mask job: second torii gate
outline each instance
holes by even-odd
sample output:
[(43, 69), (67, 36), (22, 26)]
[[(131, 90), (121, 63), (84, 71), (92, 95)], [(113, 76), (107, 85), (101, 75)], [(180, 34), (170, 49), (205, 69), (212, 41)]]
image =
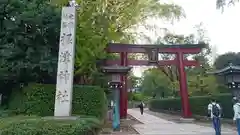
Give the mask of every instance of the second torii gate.
[[(184, 59), (184, 54), (196, 54), (200, 53), (202, 49), (207, 45), (205, 44), (188, 44), (166, 45), (151, 45), (143, 44), (145, 45), (135, 44), (128, 44), (114, 43), (110, 43), (107, 48), (107, 52), (110, 53), (119, 53), (120, 55), (120, 59), (116, 60), (107, 60), (106, 63), (108, 65), (135, 66), (154, 64), (161, 66), (175, 65), (178, 69), (180, 82), (180, 92), (182, 105), (182, 109), (183, 113), (182, 115), (184, 118), (188, 118), (192, 116), (190, 109), (187, 86), (187, 80), (185, 70), (185, 66), (198, 66), (199, 64), (197, 61)], [(128, 105), (127, 98), (127, 76), (121, 76), (121, 80), (124, 84), (122, 89), (120, 92), (120, 114), (121, 118), (126, 118), (127, 114), (127, 103)], [(143, 53), (148, 54), (148, 56), (149, 60), (128, 60), (128, 53)], [(174, 60), (159, 60), (159, 53), (164, 53), (175, 54), (176, 56)]]

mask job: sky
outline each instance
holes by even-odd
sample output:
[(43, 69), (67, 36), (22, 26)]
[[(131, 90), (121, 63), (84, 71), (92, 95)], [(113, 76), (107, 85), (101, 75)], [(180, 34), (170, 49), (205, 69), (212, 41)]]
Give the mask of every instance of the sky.
[[(219, 10), (216, 9), (216, 0), (164, 0), (171, 3), (179, 4), (184, 10), (187, 17), (179, 21), (175, 21), (172, 25), (170, 22), (164, 22), (161, 20), (153, 20), (147, 21), (159, 27), (168, 29), (172, 32), (178, 34), (189, 34), (195, 32), (194, 26), (199, 24), (202, 22), (205, 29), (210, 40), (210, 44), (213, 48), (213, 52), (212, 57), (216, 57), (217, 55), (222, 54), (228, 52), (240, 52), (240, 34), (238, 34), (240, 31), (240, 4), (238, 3), (234, 6), (226, 7), (223, 13)], [(138, 28), (142, 31), (149, 34), (153, 40), (157, 37), (157, 34), (152, 32), (146, 31), (146, 29)], [(134, 75), (140, 76), (142, 71), (146, 68), (134, 68)], [(145, 41), (139, 41), (140, 43)]]
[(207, 34), (210, 39), (210, 43), (212, 46), (216, 46), (218, 54), (222, 54), (231, 51), (236, 52), (240, 52), (239, 42), (238, 39), (240, 36), (238, 33), (240, 30), (240, 19), (238, 18), (240, 15), (240, 5), (238, 2), (235, 6), (227, 7), (226, 7), (223, 13), (219, 10), (216, 10), (216, 3), (215, 5), (216, 0), (170, 0), (173, 2), (181, 6), (182, 6), (185, 11), (186, 15), (186, 19), (182, 19), (178, 22), (172, 26), (169, 26), (170, 28), (171, 29), (177, 33), (185, 34), (186, 33), (190, 33), (193, 29), (194, 25), (198, 24), (201, 22), (203, 22), (208, 34)]

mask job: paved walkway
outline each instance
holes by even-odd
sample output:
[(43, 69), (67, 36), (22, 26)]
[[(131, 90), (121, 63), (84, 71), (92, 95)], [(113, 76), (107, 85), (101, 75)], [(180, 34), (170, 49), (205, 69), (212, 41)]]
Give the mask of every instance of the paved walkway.
[[(134, 109), (129, 109), (128, 112), (128, 114), (132, 115), (134, 117), (138, 120), (144, 124), (140, 124), (134, 125), (134, 127), (140, 134), (141, 135), (215, 135), (215, 134), (212, 127), (207, 126), (203, 126), (192, 123), (178, 123), (171, 121), (166, 120), (146, 113), (143, 114), (145, 115), (141, 115), (139, 111)], [(236, 131), (231, 130), (233, 129), (223, 128), (222, 131), (222, 135), (237, 135)]]

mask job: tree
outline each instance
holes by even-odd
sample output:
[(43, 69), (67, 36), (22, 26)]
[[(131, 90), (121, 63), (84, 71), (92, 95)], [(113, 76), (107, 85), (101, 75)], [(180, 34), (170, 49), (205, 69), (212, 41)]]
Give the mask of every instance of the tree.
[(128, 76), (128, 88), (137, 88), (141, 79), (141, 78), (138, 77), (133, 74), (133, 72), (130, 72)]
[(217, 0), (216, 3), (217, 10), (218, 9), (222, 9), (220, 10), (224, 11), (224, 7), (226, 6), (230, 6), (235, 4), (235, 3), (240, 1), (238, 0)]
[(230, 64), (228, 63), (232, 63), (234, 65), (240, 65), (240, 53), (230, 52), (223, 54), (218, 56), (214, 63), (214, 65), (216, 69), (220, 69), (224, 68)]
[[(216, 92), (217, 85), (214, 76), (207, 76), (206, 73), (207, 70), (211, 69), (211, 65), (209, 63), (209, 57), (211, 53), (211, 49), (209, 46), (205, 46), (207, 47), (201, 51), (201, 53), (194, 55), (186, 55), (185, 57), (189, 59), (190, 58), (194, 59), (200, 62), (201, 66), (197, 67), (189, 67), (185, 68), (186, 70), (188, 80), (189, 90), (189, 94), (192, 95), (203, 95)], [(167, 45), (176, 44), (192, 44), (201, 42), (205, 42), (206, 43), (210, 41), (207, 37), (206, 32), (204, 28), (202, 23), (198, 24), (200, 25), (196, 25), (196, 34), (184, 35), (177, 35), (169, 33), (167, 34), (163, 37), (159, 37), (155, 44), (169, 44)], [(145, 83), (149, 83), (148, 86), (156, 89), (157, 90), (158, 84), (151, 83), (151, 81), (159, 77), (156, 76), (163, 76), (167, 78), (170, 82), (166, 84), (165, 88), (169, 90), (169, 88), (174, 97), (175, 96), (176, 96), (179, 89), (179, 82), (178, 71), (176, 67), (174, 66), (166, 66), (164, 67), (158, 67), (159, 70), (160, 68), (161, 73), (155, 73), (157, 72), (151, 73), (155, 75), (153, 76), (146, 76), (148, 77), (145, 82)], [(160, 59), (166, 60), (170, 60), (175, 58), (175, 55), (163, 54), (161, 54), (161, 58)], [(148, 75), (149, 73), (154, 71), (149, 70), (148, 69)], [(145, 79), (145, 75), (143, 79), (144, 81)], [(143, 85), (147, 86), (146, 84)]]
[(198, 95), (196, 96), (202, 95), (206, 95), (216, 93), (220, 93), (217, 90), (218, 84), (217, 84), (215, 76), (211, 75), (212, 76), (194, 75), (195, 76), (191, 75), (193, 76), (188, 76), (188, 85), (189, 95)]
[[(92, 84), (97, 76), (93, 76), (94, 73), (98, 72), (98, 67), (96, 64), (98, 60), (105, 59), (107, 55), (104, 50), (104, 49), (109, 42), (133, 43), (137, 34), (137, 33), (133, 31), (136, 27), (140, 25), (144, 25), (145, 20), (149, 18), (155, 17), (167, 19), (178, 19), (184, 15), (182, 8), (176, 5), (170, 4), (164, 4), (154, 0), (120, 0), (122, 1), (117, 0), (99, 1), (86, 0), (82, 1), (78, 1), (81, 7), (78, 12), (77, 39), (76, 53), (75, 70), (75, 74), (77, 79), (82, 81), (85, 84)], [(60, 1), (53, 1), (51, 2), (60, 6), (65, 4), (68, 1), (62, 0)]]
[(161, 94), (163, 93), (167, 96), (171, 94), (172, 94), (172, 90), (170, 89), (169, 84), (172, 82), (157, 68), (151, 68), (153, 69), (146, 70), (143, 75), (143, 81), (142, 79), (141, 89), (145, 95), (149, 96), (153, 96), (153, 94), (156, 94), (158, 97), (163, 95)]
[(0, 3), (0, 93), (3, 94), (3, 104), (7, 102), (7, 98), (11, 93), (12, 90), (20, 90), (17, 88), (21, 87), (30, 82), (55, 83), (57, 70), (58, 47), (59, 43), (60, 23), (60, 8), (55, 7), (57, 6), (50, 5), (48, 0), (30, 0), (1, 0)]
[[(164, 36), (165, 37), (159, 37), (154, 44), (160, 44), (158, 45), (165, 44), (169, 44), (167, 45), (176, 44), (189, 44), (194, 43), (194, 35), (191, 35), (193, 34), (187, 36), (183, 35), (176, 35), (171, 33), (169, 33)], [(176, 67), (174, 66), (167, 66), (163, 67), (158, 67), (171, 81), (172, 82), (178, 81), (179, 80), (178, 76), (178, 72)], [(160, 59), (164, 60), (168, 60), (175, 59), (175, 54), (160, 54), (161, 58)]]
[[(58, 53), (58, 45), (60, 25), (60, 10), (54, 6), (50, 5), (47, 0), (30, 1), (24, 0), (2, 0), (0, 6), (0, 52), (1, 75), (6, 77), (9, 79), (15, 79), (32, 81), (37, 79), (39, 81), (46, 77), (50, 78), (54, 75), (56, 75), (56, 69)], [(44, 77), (42, 76), (47, 75)]]
[[(34, 1), (20, 0), (12, 0), (8, 1), (4, 0), (1, 3), (1, 30), (1, 50), (6, 53), (2, 53), (2, 70), (6, 71), (10, 70), (14, 75), (19, 74), (30, 74), (33, 80), (41, 74), (36, 72), (43, 72), (47, 75), (56, 73), (57, 54), (60, 25), (60, 9), (55, 6), (61, 7), (62, 5), (66, 5), (67, 0), (57, 1), (52, 1), (51, 6), (47, 0)], [(90, 80), (94, 79), (98, 69), (96, 65), (98, 60), (106, 57), (104, 49), (109, 41), (122, 42), (132, 42), (134, 34), (126, 31), (136, 25), (142, 23), (148, 18), (151, 17), (179, 18), (183, 13), (181, 7), (174, 5), (160, 3), (153, 0), (143, 1), (129, 1), (125, 0), (120, 2), (115, 0), (105, 1), (92, 1), (88, 0), (79, 2), (82, 7), (78, 12), (77, 38), (75, 70), (76, 77), (77, 75), (83, 76)], [(34, 77), (32, 73), (36, 73)]]

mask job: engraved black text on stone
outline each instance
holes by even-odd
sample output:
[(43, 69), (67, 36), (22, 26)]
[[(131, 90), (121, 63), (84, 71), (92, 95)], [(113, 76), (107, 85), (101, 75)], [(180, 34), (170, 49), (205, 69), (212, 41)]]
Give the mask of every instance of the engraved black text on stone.
[(66, 13), (62, 15), (62, 18), (68, 20), (73, 20), (74, 18), (74, 14), (70, 13)]
[(60, 62), (62, 62), (66, 64), (68, 64), (71, 60), (71, 53), (68, 51), (63, 51), (65, 52), (61, 52), (60, 56), (59, 60), (60, 58)]
[(74, 27), (74, 22), (62, 22), (62, 28), (66, 28), (73, 29)]
[(65, 34), (67, 33), (63, 33), (60, 38), (61, 45), (65, 45), (72, 44), (73, 43), (72, 34), (71, 33)]
[(63, 83), (67, 84), (67, 83), (70, 78), (70, 73), (66, 70), (64, 71), (60, 71), (60, 73), (58, 75), (59, 78), (61, 83)]
[(58, 91), (56, 97), (56, 99), (60, 102), (68, 102), (69, 100), (68, 99), (68, 95), (66, 90), (63, 91), (65, 92)]

